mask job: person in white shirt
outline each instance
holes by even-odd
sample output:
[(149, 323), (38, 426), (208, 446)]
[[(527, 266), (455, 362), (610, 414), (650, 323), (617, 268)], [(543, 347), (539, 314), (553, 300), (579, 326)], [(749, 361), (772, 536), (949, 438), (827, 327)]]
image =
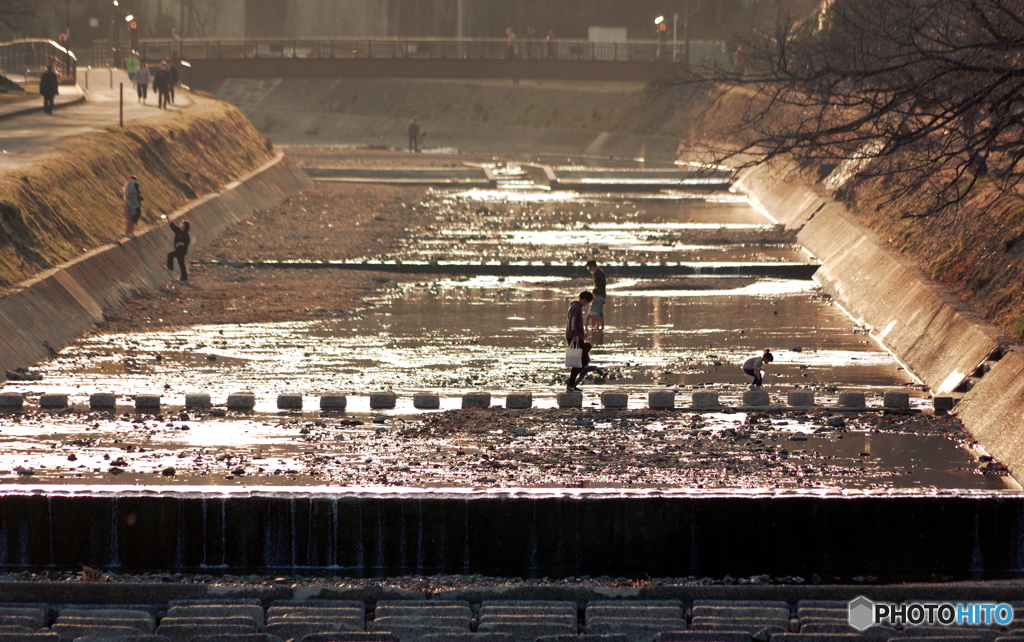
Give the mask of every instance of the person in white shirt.
[(746, 360), (742, 366), (745, 373), (753, 377), (753, 381), (749, 387), (752, 390), (761, 388), (764, 373), (762, 369), (769, 363), (773, 362), (774, 358), (769, 348), (766, 348), (761, 355), (752, 357)]

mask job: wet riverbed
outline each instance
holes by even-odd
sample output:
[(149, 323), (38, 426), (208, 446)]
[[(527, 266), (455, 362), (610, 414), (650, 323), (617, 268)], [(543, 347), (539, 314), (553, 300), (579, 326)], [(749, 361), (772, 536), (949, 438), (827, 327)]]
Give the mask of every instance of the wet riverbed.
[[(747, 488), (1004, 488), (1003, 478), (991, 474), (952, 419), (882, 417), (878, 411), (831, 427), (827, 411), (752, 418), (737, 412), (696, 417), (643, 411), (647, 390), (672, 387), (684, 406), (693, 390), (715, 390), (726, 404), (736, 405), (749, 382), (739, 364), (769, 346), (778, 359), (768, 371), (766, 390), (782, 404), (791, 390), (814, 390), (819, 404), (834, 404), (839, 391), (864, 391), (874, 407), (888, 390), (909, 391), (917, 409), (927, 404), (927, 394), (901, 366), (808, 280), (706, 276), (610, 281), (605, 331), (592, 335), (594, 363), (607, 373), (584, 383), (584, 411), (555, 411), (555, 394), (564, 389), (563, 330), (566, 306), (590, 281), (539, 277), (396, 277), (358, 313), (334, 314), (330, 300), (295, 322), (204, 326), (201, 309), (192, 310), (198, 323), (178, 330), (88, 336), (42, 366), (44, 382), (6, 383), (4, 391), (65, 393), (81, 408), (92, 392), (114, 392), (127, 405), (134, 394), (160, 394), (168, 409), (162, 417), (81, 413), (0, 417), (0, 481), (29, 483), (76, 479), (86, 483), (566, 487)], [(786, 232), (730, 194), (587, 195), (518, 189), (436, 193), (409, 207), (436, 213), (434, 224), (412, 230), (401, 252), (383, 257), (367, 251), (365, 259), (582, 262), (591, 257), (608, 266), (631, 262), (809, 262)], [(186, 394), (207, 393), (220, 405), (229, 393), (245, 390), (257, 395), (256, 415), (179, 414)], [(489, 390), (498, 405), (508, 391), (532, 391), (537, 411), (489, 410), (458, 420), (462, 393)], [(347, 415), (322, 417), (315, 409), (318, 394), (350, 394)], [(600, 391), (630, 391), (630, 410), (618, 413), (598, 409)], [(366, 393), (384, 388), (399, 394), (395, 411), (370, 412)], [(441, 411), (423, 414), (411, 407), (411, 394), (436, 391), (443, 398)], [(305, 395), (306, 414), (278, 413), (275, 398), (284, 393)], [(261, 288), (261, 269), (249, 268), (244, 287)]]

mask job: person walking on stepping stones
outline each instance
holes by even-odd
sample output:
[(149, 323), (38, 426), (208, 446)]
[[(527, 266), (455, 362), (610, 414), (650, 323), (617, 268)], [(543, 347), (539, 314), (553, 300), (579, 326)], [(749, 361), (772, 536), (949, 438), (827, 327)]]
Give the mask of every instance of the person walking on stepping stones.
[[(584, 308), (593, 301), (593, 294), (588, 291), (584, 291), (579, 294), (578, 299), (570, 304), (567, 312), (567, 316), (565, 336), (567, 343), (571, 347), (574, 343), (581, 349), (585, 343)], [(581, 392), (575, 385), (583, 369), (579, 367), (573, 367), (566, 382), (566, 392)]]
[(745, 361), (742, 367), (746, 374), (753, 377), (753, 381), (748, 388), (751, 390), (761, 389), (762, 384), (762, 378), (764, 374), (762, 369), (768, 363), (773, 362), (774, 358), (769, 348), (765, 348), (762, 354), (750, 358)]
[(183, 221), (180, 227), (171, 221), (170, 226), (174, 233), (173, 250), (168, 253), (166, 266), (168, 271), (173, 271), (173, 263), (176, 258), (179, 266), (181, 281), (188, 281), (185, 259), (190, 243), (190, 223), (187, 221)]

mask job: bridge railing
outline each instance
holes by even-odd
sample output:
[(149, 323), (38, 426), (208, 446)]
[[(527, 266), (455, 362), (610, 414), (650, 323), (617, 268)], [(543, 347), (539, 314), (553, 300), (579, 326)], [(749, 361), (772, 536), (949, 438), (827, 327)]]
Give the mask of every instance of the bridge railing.
[[(268, 38), (214, 39), (183, 39), (181, 45), (181, 57), (186, 60), (207, 59), (310, 58), (397, 58), (422, 59), (505, 59), (600, 61), (681, 61), (685, 59), (683, 43), (662, 43), (652, 40), (637, 40), (622, 42), (594, 42), (587, 40), (561, 39), (549, 41), (541, 39), (519, 39), (511, 48), (505, 38), (317, 38), (295, 39)], [(690, 61), (694, 64), (712, 64), (727, 66), (730, 62), (723, 42), (690, 41)], [(139, 43), (139, 55), (151, 62), (170, 57), (170, 41), (165, 39), (141, 39)], [(107, 41), (93, 41), (93, 65), (112, 64), (114, 53)]]
[(7, 75), (23, 76), (27, 79), (33, 76), (37, 77), (51, 65), (60, 79), (75, 78), (77, 60), (76, 55), (55, 41), (44, 39), (24, 39), (0, 43), (0, 71)]

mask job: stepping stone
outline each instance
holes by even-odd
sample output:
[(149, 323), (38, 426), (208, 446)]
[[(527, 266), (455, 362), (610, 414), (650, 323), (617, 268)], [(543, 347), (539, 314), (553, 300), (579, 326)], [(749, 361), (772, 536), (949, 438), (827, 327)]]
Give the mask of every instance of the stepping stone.
[(683, 616), (682, 603), (678, 600), (652, 600), (640, 601), (608, 600), (606, 601), (593, 601), (588, 604), (585, 611), (585, 623), (589, 625), (593, 617), (678, 619), (682, 620)]
[(387, 391), (370, 393), (369, 398), (371, 409), (395, 409), (397, 396), (394, 392)]
[(805, 407), (815, 405), (815, 393), (812, 391), (792, 391), (788, 393), (787, 398), (788, 405), (794, 407)]
[(582, 408), (583, 396), (582, 392), (563, 392), (557, 394), (556, 400), (559, 408)]
[(227, 613), (220, 616), (199, 616), (189, 615), (185, 616), (177, 615), (168, 615), (161, 619), (160, 626), (185, 625), (199, 625), (206, 626), (217, 625), (240, 626), (249, 628), (253, 632), (258, 632), (262, 625), (262, 613), (259, 620), (251, 615), (238, 615)]
[(685, 630), (686, 624), (685, 620), (665, 619), (651, 619), (643, 617), (627, 618), (594, 617), (586, 626), (586, 633), (590, 635), (597, 634), (602, 635), (613, 634), (626, 635), (631, 642), (650, 641), (654, 635), (665, 632)]
[(51, 409), (62, 409), (68, 407), (68, 395), (62, 394), (51, 393), (41, 395), (39, 403), (40, 408)]
[(277, 408), (283, 410), (301, 410), (303, 406), (303, 400), (302, 395), (286, 394), (282, 394), (277, 396)]
[(651, 409), (675, 409), (675, 392), (671, 390), (653, 390), (648, 392), (648, 407)]
[(245, 412), (254, 410), (256, 400), (254, 394), (245, 392), (234, 393), (229, 394), (226, 403), (227, 410), (240, 411)]
[(838, 407), (855, 408), (862, 408), (866, 407), (865, 398), (864, 393), (858, 392), (844, 392), (839, 394), (838, 399)]
[(491, 394), (488, 392), (470, 392), (463, 395), (462, 400), (462, 408), (486, 408), (490, 407), (491, 401)]
[(320, 410), (339, 411), (344, 411), (347, 406), (347, 398), (345, 395), (334, 394), (320, 396)]
[(155, 629), (155, 625), (151, 617), (147, 619), (103, 617), (82, 617), (61, 615), (56, 621), (55, 625), (81, 626), (104, 627), (126, 627), (134, 629), (136, 631), (135, 635), (144, 634), (152, 634)]
[(134, 405), (136, 410), (149, 412), (152, 411), (159, 411), (161, 404), (161, 398), (159, 395), (141, 394), (136, 396)]
[(23, 408), (24, 398), (22, 394), (18, 393), (2, 393), (0, 396), (0, 410), (10, 411), (13, 410), (20, 410)]
[(742, 404), (746, 406), (751, 406), (762, 407), (771, 405), (770, 398), (767, 392), (763, 390), (748, 390), (743, 392)]
[(90, 403), (90, 409), (96, 410), (107, 409), (112, 409), (116, 407), (117, 395), (109, 393), (95, 393), (90, 396), (89, 405)]
[(332, 619), (324, 618), (310, 619), (288, 618), (276, 618), (268, 623), (265, 628), (266, 633), (274, 635), (286, 640), (300, 639), (307, 635), (315, 633), (354, 631), (364, 631), (364, 621), (361, 614), (358, 621), (349, 618), (343, 619)]
[(440, 399), (437, 394), (427, 393), (413, 395), (413, 406), (418, 409), (438, 409), (440, 406)]
[(212, 407), (211, 398), (210, 394), (189, 394), (185, 396), (185, 408), (190, 409), (206, 409)]
[(728, 606), (708, 605), (707, 604), (694, 606), (691, 611), (691, 617), (718, 617), (722, 618), (729, 617), (741, 619), (760, 619), (790, 621), (790, 607), (776, 607)]
[(506, 396), (506, 408), (511, 409), (527, 409), (532, 408), (532, 393), (528, 392), (524, 393), (511, 393)]
[(697, 391), (692, 394), (692, 408), (703, 409), (716, 409), (721, 407), (718, 392), (706, 391)]
[(884, 392), (883, 399), (883, 405), (885, 408), (906, 409), (910, 407), (909, 394), (905, 392), (892, 391)]
[(604, 408), (628, 408), (628, 393), (621, 391), (608, 391), (601, 394), (601, 401)]

